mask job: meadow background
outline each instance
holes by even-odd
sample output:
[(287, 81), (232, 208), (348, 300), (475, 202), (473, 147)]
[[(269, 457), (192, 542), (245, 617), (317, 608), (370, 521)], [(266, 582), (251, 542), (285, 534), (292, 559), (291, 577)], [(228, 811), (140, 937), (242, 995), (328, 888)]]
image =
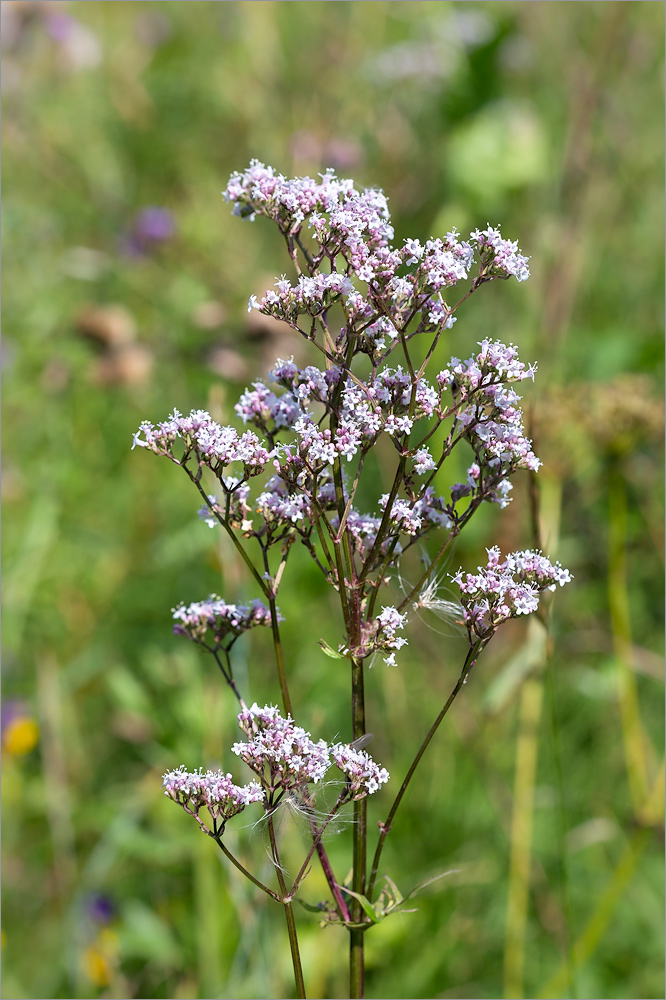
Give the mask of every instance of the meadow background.
[[(663, 997), (663, 190), (663, 7), (661, 3), (368, 2), (23, 2), (2, 4), (4, 386), (3, 991), (4, 998), (279, 998), (293, 995), (283, 914), (219, 859), (214, 845), (161, 792), (161, 774), (180, 763), (234, 766), (235, 709), (212, 663), (171, 631), (170, 608), (216, 591), (236, 602), (256, 596), (231, 551), (196, 518), (197, 495), (172, 465), (129, 447), (138, 422), (199, 406), (230, 423), (238, 393), (281, 355), (316, 364), (293, 335), (245, 309), (287, 267), (279, 235), (268, 223), (240, 223), (219, 195), (230, 173), (257, 157), (289, 175), (334, 169), (387, 193), (398, 240), (497, 224), (532, 257), (529, 283), (496, 283), (469, 302), (439, 355), (468, 357), (483, 336), (513, 341), (540, 370), (524, 401), (542, 468), (536, 480), (518, 476), (508, 510), (485, 509), (458, 543), (450, 568), (475, 568), (493, 542), (508, 550), (540, 543), (576, 577), (553, 601), (549, 620), (507, 625), (484, 654), (414, 781), (384, 856), (385, 868), (403, 891), (439, 871), (459, 869), (417, 899), (418, 913), (392, 917), (368, 935), (367, 997)], [(426, 612), (412, 623), (399, 668), (374, 668), (367, 687), (373, 753), (398, 779), (459, 673), (464, 640)], [(322, 655), (317, 639), (337, 642), (338, 624), (330, 597), (307, 559), (294, 560), (279, 599), (297, 721), (324, 738), (349, 734), (346, 667)], [(306, 983), (311, 997), (345, 997), (346, 935), (299, 909)], [(238, 669), (258, 702), (278, 701), (267, 634), (238, 643)], [(270, 877), (261, 833), (238, 823), (230, 834)], [(303, 897), (317, 903), (323, 886), (313, 870)], [(330, 848), (342, 866), (349, 837), (343, 830)], [(372, 822), (386, 812), (388, 795), (371, 805)]]

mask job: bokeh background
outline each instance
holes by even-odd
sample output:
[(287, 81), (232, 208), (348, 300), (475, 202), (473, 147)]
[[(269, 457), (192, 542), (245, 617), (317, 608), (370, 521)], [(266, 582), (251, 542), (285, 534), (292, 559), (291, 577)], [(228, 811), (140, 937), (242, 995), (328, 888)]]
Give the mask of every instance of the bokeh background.
[[(233, 766), (234, 708), (211, 662), (171, 633), (170, 608), (216, 591), (237, 602), (257, 595), (230, 550), (196, 518), (197, 495), (173, 466), (129, 447), (139, 420), (200, 406), (229, 423), (238, 393), (281, 355), (316, 364), (290, 332), (246, 312), (248, 296), (265, 290), (287, 263), (277, 230), (233, 219), (220, 195), (230, 173), (257, 157), (289, 175), (334, 169), (388, 194), (397, 240), (498, 223), (532, 257), (529, 283), (497, 283), (471, 299), (440, 355), (467, 357), (484, 335), (515, 342), (540, 371), (524, 403), (543, 468), (535, 481), (518, 477), (508, 510), (485, 509), (458, 544), (450, 569), (474, 568), (495, 541), (505, 550), (538, 543), (572, 570), (576, 581), (555, 597), (548, 620), (506, 626), (486, 651), (417, 776), (383, 858), (402, 892), (440, 871), (458, 869), (417, 899), (418, 912), (392, 917), (368, 934), (368, 997), (663, 997), (663, 589), (662, 390), (663, 332), (663, 5), (659, 3), (369, 2), (7, 2), (2, 4), (4, 420), (3, 997), (287, 998), (293, 989), (282, 915), (222, 861), (191, 820), (160, 794), (162, 772), (181, 763)], [(367, 683), (373, 753), (398, 779), (458, 674), (465, 641), (450, 627), (423, 611), (396, 669), (374, 668)], [(307, 559), (295, 559), (281, 597), (291, 685), (300, 723), (325, 738), (349, 734), (347, 671), (321, 654), (318, 638), (336, 643), (339, 627), (334, 605)], [(346, 937), (299, 908), (306, 983), (311, 997), (345, 997)], [(237, 669), (252, 699), (278, 701), (267, 634), (238, 643)], [(270, 878), (262, 832), (238, 822), (229, 837)], [(329, 842), (337, 867), (348, 864), (349, 830)], [(315, 904), (325, 891), (314, 870), (303, 897)], [(372, 805), (372, 823), (386, 813), (388, 794)]]

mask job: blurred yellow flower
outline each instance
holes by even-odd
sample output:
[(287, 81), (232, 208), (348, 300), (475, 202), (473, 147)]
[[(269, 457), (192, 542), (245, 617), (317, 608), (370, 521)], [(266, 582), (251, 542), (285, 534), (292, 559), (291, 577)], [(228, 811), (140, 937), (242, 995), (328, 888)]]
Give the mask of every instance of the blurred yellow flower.
[(85, 951), (82, 958), (83, 971), (86, 977), (98, 987), (105, 987), (109, 985), (111, 980), (111, 970), (108, 958), (103, 953), (96, 944), (91, 944)]
[(39, 738), (39, 727), (35, 719), (29, 716), (19, 715), (12, 719), (6, 726), (2, 735), (3, 748), (11, 754), (17, 756), (27, 754), (37, 745)]
[(85, 976), (99, 988), (107, 987), (111, 984), (117, 951), (118, 940), (116, 934), (108, 929), (103, 929), (96, 938), (85, 950), (82, 956), (82, 969)]

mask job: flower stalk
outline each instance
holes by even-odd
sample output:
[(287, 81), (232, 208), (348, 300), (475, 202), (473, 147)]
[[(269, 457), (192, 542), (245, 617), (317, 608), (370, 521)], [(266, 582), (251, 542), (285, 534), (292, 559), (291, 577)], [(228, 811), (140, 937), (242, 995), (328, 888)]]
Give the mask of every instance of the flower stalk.
[[(484, 338), (465, 361), (454, 356), (441, 368), (436, 357), (463, 304), (482, 286), (511, 278), (521, 282), (529, 277), (528, 258), (496, 228), (477, 229), (464, 241), (455, 230), (425, 242), (409, 238), (396, 247), (385, 196), (377, 189), (360, 190), (329, 170), (319, 178), (286, 178), (255, 160), (247, 170), (231, 176), (224, 196), (241, 219), (268, 218), (283, 235), (295, 279), (282, 275), (260, 300), (253, 294), (248, 307), (287, 324), (324, 358), (323, 369), (279, 358), (265, 380), (256, 380), (241, 396), (234, 411), (247, 430), (221, 425), (202, 409), (185, 416), (176, 410), (160, 424), (143, 421), (132, 443), (182, 467), (205, 502), (198, 515), (212, 528), (227, 532), (258, 594), (249, 604), (228, 603), (217, 595), (173, 608), (174, 631), (212, 654), (240, 709), (237, 720), (245, 738), (230, 749), (254, 775), (247, 785), (234, 784), (231, 773), (180, 769), (164, 774), (164, 793), (191, 815), (239, 871), (284, 908), (297, 997), (306, 997), (293, 904), (316, 852), (333, 899), (316, 907), (325, 921), (344, 925), (349, 933), (349, 993), (354, 998), (364, 997), (364, 939), (368, 929), (398, 906), (385, 889), (373, 904), (383, 847), (414, 774), (479, 655), (503, 621), (536, 611), (541, 593), (569, 582), (569, 573), (534, 550), (502, 556), (498, 548), (489, 548), (487, 565), (473, 574), (460, 571), (450, 579), (460, 588), (455, 615), (467, 631), (468, 649), (457, 683), (419, 747), (381, 827), (369, 873), (367, 796), (380, 792), (390, 776), (362, 747), (371, 706), (366, 705), (365, 673), (378, 659), (395, 669), (415, 597), (436, 582), (443, 557), (483, 503), (507, 507), (513, 475), (522, 470), (536, 472), (540, 464), (525, 433), (515, 384), (534, 377), (536, 368), (519, 360), (516, 347)], [(350, 744), (316, 739), (295, 722), (286, 650), (281, 637), (278, 591), (289, 577), (288, 555), (300, 542), (339, 599), (342, 630), (336, 650), (321, 638), (320, 647), (332, 661), (350, 661)], [(232, 646), (259, 625), (270, 629), (282, 712), (272, 705), (258, 706), (233, 681)], [(263, 884), (229, 850), (223, 839), (225, 825), (247, 807), (263, 809), (275, 875), (275, 889)], [(307, 818), (309, 844), (289, 890), (281, 860), (276, 812), (290, 803)], [(323, 842), (343, 807), (353, 810), (351, 882), (346, 886), (337, 879)], [(409, 549), (429, 544), (434, 552), (404, 599), (390, 598), (391, 580)], [(377, 497), (368, 457), (381, 440), (392, 461), (389, 492)], [(446, 482), (447, 460), (454, 449), (469, 450), (464, 482)], [(372, 510), (360, 510), (357, 498), (374, 496)], [(329, 807), (325, 787), (337, 785), (336, 801)]]

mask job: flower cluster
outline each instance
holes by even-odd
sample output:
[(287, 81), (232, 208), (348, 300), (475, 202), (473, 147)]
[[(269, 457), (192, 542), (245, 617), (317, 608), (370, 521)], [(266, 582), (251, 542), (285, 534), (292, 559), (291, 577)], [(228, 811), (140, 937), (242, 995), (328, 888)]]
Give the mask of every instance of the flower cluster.
[[(456, 230), (422, 244), (418, 239), (406, 239), (400, 248), (391, 248), (393, 236), (386, 199), (379, 189), (356, 190), (352, 179), (338, 179), (330, 169), (317, 180), (307, 177), (289, 179), (254, 159), (246, 172), (233, 174), (223, 195), (232, 203), (234, 214), (252, 219), (261, 214), (273, 220), (285, 236), (300, 238), (305, 220), (316, 244), (308, 256), (309, 274), (300, 274), (295, 286), (282, 276), (260, 301), (253, 295), (248, 306), (285, 321), (298, 330), (299, 315), (319, 316), (338, 300), (341, 304), (347, 322), (336, 345), (339, 358), (345, 357), (350, 339), (356, 349), (377, 358), (387, 346), (391, 351), (409, 322), (420, 315), (418, 332), (440, 332), (451, 327), (455, 318), (442, 295), (443, 291), (470, 277), (476, 249), (481, 263), (476, 283), (513, 276), (521, 282), (529, 276), (526, 258), (514, 242), (502, 238), (499, 229), (474, 230), (468, 241), (461, 241)], [(368, 286), (365, 295), (352, 279)], [(318, 270), (323, 261), (331, 262), (327, 271)]]
[[(393, 501), (390, 512), (390, 525), (394, 531), (413, 536), (420, 536), (434, 526), (447, 528), (451, 526), (452, 521), (449, 515), (448, 506), (443, 499), (435, 494), (433, 487), (427, 486), (422, 491), (416, 500), (407, 500), (397, 497)], [(383, 494), (379, 500), (380, 509), (385, 510), (390, 498), (390, 494)]]
[(284, 276), (275, 283), (277, 291), (269, 290), (260, 301), (252, 294), (248, 304), (248, 312), (256, 309), (276, 319), (281, 320), (298, 329), (298, 316), (303, 315), (318, 316), (327, 309), (343, 295), (349, 293), (353, 287), (349, 278), (344, 274), (334, 272), (318, 274), (312, 277), (301, 275), (296, 285), (292, 286)]
[(464, 362), (452, 357), (448, 367), (438, 374), (436, 380), (441, 392), (451, 391), (456, 412), (456, 428), (474, 449), (475, 461), (467, 471), (467, 481), (451, 488), (454, 506), (461, 497), (475, 497), (504, 506), (508, 503), (507, 495), (511, 487), (508, 476), (518, 469), (537, 471), (541, 463), (532, 451), (531, 442), (524, 434), (522, 413), (518, 405), (521, 397), (507, 384), (534, 377), (535, 367), (519, 361), (516, 346), (485, 340), (479, 343), (481, 352)]
[[(182, 806), (185, 810), (199, 819), (198, 814), (201, 808), (206, 807), (215, 824), (216, 833), (221, 833), (227, 821), (241, 812), (248, 804), (265, 801), (265, 793), (261, 786), (254, 781), (244, 786), (235, 785), (231, 779), (231, 774), (209, 770), (204, 773), (201, 768), (193, 772), (187, 772), (182, 764), (178, 769), (166, 772), (163, 777), (164, 794)], [(203, 821), (199, 820), (203, 829), (208, 830)]]
[(226, 604), (219, 596), (211, 595), (207, 600), (192, 603), (186, 606), (184, 602), (173, 609), (172, 614), (176, 623), (173, 628), (174, 633), (188, 638), (200, 644), (204, 644), (208, 631), (212, 633), (215, 648), (222, 646), (228, 649), (238, 636), (257, 625), (271, 626), (271, 610), (259, 600), (252, 600), (249, 605)]
[(282, 428), (292, 428), (300, 415), (301, 411), (298, 403), (291, 393), (283, 393), (279, 397), (260, 380), (254, 382), (252, 389), (244, 391), (234, 408), (237, 415), (246, 423), (251, 422), (259, 427), (266, 433), (274, 433)]
[(305, 730), (295, 725), (290, 717), (283, 718), (275, 707), (269, 706), (260, 707), (255, 704), (249, 709), (244, 709), (238, 716), (239, 726), (248, 737), (248, 742), (237, 743), (232, 746), (232, 752), (239, 756), (260, 778), (269, 794), (280, 790), (289, 791), (312, 782), (317, 783), (323, 778), (330, 765), (328, 744), (323, 740), (314, 742)]
[[(571, 581), (570, 572), (531, 549), (502, 557), (498, 547), (489, 549), (487, 566), (451, 577), (461, 591), (459, 603), (438, 595), (445, 551), (483, 501), (506, 505), (513, 475), (519, 468), (537, 472), (540, 464), (525, 433), (516, 384), (534, 378), (535, 366), (520, 361), (516, 347), (486, 338), (466, 361), (454, 356), (437, 375), (433, 364), (464, 300), (494, 279), (529, 278), (528, 258), (496, 228), (476, 229), (465, 241), (455, 230), (424, 241), (408, 238), (396, 247), (386, 198), (380, 189), (360, 190), (330, 170), (316, 178), (287, 178), (255, 159), (247, 170), (233, 174), (223, 194), (238, 217), (271, 219), (283, 235), (295, 277), (280, 276), (261, 298), (252, 294), (247, 308), (287, 323), (320, 353), (322, 368), (279, 358), (265, 379), (257, 379), (243, 391), (233, 411), (246, 430), (219, 424), (204, 410), (172, 414), (160, 424), (143, 421), (132, 442), (183, 467), (205, 502), (198, 515), (208, 526), (222, 525), (270, 606), (260, 600), (230, 605), (217, 596), (173, 608), (174, 630), (210, 651), (242, 708), (237, 720), (243, 736), (230, 749), (252, 771), (252, 782), (236, 786), (229, 772), (177, 769), (164, 774), (164, 794), (180, 805), (259, 888), (289, 905), (317, 852), (337, 905), (326, 917), (350, 927), (369, 927), (370, 917), (361, 892), (372, 898), (379, 857), (394, 813), (432, 732), (418, 753), (384, 825), (367, 888), (355, 877), (351, 910), (327, 860), (322, 839), (340, 807), (378, 791), (390, 778), (365, 750), (369, 733), (348, 744), (317, 739), (272, 705), (247, 707), (233, 677), (230, 651), (237, 638), (254, 626), (272, 626), (282, 703), (291, 711), (275, 601), (294, 543), (301, 543), (339, 597), (346, 632), (336, 651), (321, 639), (322, 651), (334, 659), (351, 659), (355, 729), (361, 729), (364, 661), (379, 655), (393, 667), (409, 615), (427, 609), (467, 629), (470, 646), (462, 677), (434, 725), (438, 727), (478, 653), (502, 622), (537, 610), (541, 593)], [(281, 892), (263, 885), (231, 855), (221, 838), (226, 822), (253, 802), (262, 805)], [(273, 814), (288, 803), (306, 813), (313, 841), (292, 887), (286, 889)], [(398, 606), (381, 604), (380, 596), (402, 554), (436, 528), (447, 535), (437, 540), (436, 555)], [(461, 443), (471, 449), (464, 483), (444, 480), (446, 461)], [(366, 481), (392, 457), (382, 496)], [(361, 821), (354, 827), (354, 857), (365, 856), (367, 834)], [(335, 785), (337, 798), (331, 808), (321, 787)], [(372, 905), (384, 917), (398, 903)], [(210, 472), (217, 480), (214, 493), (204, 492)], [(375, 507), (369, 514), (359, 509), (361, 502)], [(213, 826), (198, 814), (206, 808)]]
[(266, 792), (269, 805), (276, 805), (281, 794), (320, 782), (333, 763), (345, 774), (355, 799), (375, 792), (389, 777), (388, 772), (380, 767), (364, 752), (353, 750), (349, 745), (337, 743), (328, 745), (325, 740), (313, 741), (309, 733), (294, 723), (290, 716), (283, 718), (277, 708), (268, 706), (259, 707), (256, 703), (238, 715), (239, 725), (249, 741), (233, 744), (232, 749), (257, 775)]
[(558, 563), (553, 564), (538, 551), (527, 550), (509, 554), (502, 563), (500, 548), (494, 547), (487, 550), (488, 562), (486, 568), (478, 567), (477, 574), (463, 573), (462, 568), (452, 579), (460, 588), (464, 619), (471, 643), (479, 639), (487, 641), (502, 622), (517, 616), (531, 613), (538, 608), (539, 596), (544, 590), (554, 591), (558, 585), (563, 586), (572, 580), (570, 572)]
[(453, 391), (456, 400), (468, 400), (477, 391), (491, 386), (535, 378), (536, 365), (527, 366), (519, 361), (517, 349), (514, 345), (506, 345), (499, 341), (485, 339), (477, 344), (481, 349), (479, 353), (465, 361), (455, 358), (451, 359), (448, 367), (438, 374), (436, 380), (440, 388), (445, 386)]
[(330, 749), (334, 764), (346, 775), (350, 790), (355, 798), (360, 798), (377, 791), (381, 785), (386, 783), (389, 779), (389, 772), (384, 768), (380, 768), (365, 750), (357, 750), (350, 744), (337, 743), (332, 745)]
[(502, 239), (499, 228), (489, 227), (485, 230), (475, 230), (470, 237), (472, 243), (476, 245), (481, 258), (482, 272), (491, 276), (504, 277), (514, 276), (519, 281), (527, 280), (529, 276), (528, 259), (519, 250), (516, 242)]
[[(367, 234), (380, 244), (393, 236), (390, 227), (381, 228), (381, 223), (389, 218), (386, 200), (382, 192), (370, 189), (360, 193), (354, 189), (354, 181), (338, 179), (329, 169), (318, 182), (308, 177), (288, 179), (254, 158), (247, 171), (233, 173), (224, 193), (225, 200), (234, 202), (234, 214), (253, 219), (259, 213), (276, 222), (283, 233), (298, 231), (306, 217), (310, 215), (310, 225), (319, 233), (325, 233), (332, 242), (334, 232), (340, 241), (344, 237), (349, 241)], [(328, 225), (320, 218), (320, 213), (330, 213), (330, 221)]]
[[(149, 449), (158, 455), (169, 457), (178, 464), (185, 464), (189, 455), (194, 454), (200, 463), (207, 466), (220, 478), (222, 469), (233, 462), (243, 463), (245, 478), (261, 473), (272, 455), (252, 431), (248, 431), (241, 435), (232, 427), (219, 425), (205, 410), (194, 410), (186, 418), (175, 409), (167, 420), (154, 425), (148, 421), (143, 421), (133, 439), (133, 445)], [(182, 439), (184, 450), (180, 460), (174, 455), (173, 446), (178, 439)]]
[[(397, 650), (407, 644), (406, 638), (395, 635), (398, 629), (402, 630), (407, 620), (407, 615), (399, 613), (395, 607), (385, 606), (375, 621), (375, 638), (374, 642), (375, 648)], [(391, 652), (384, 660), (386, 664), (391, 666), (395, 665), (395, 653)]]
[(284, 524), (308, 521), (312, 513), (312, 506), (305, 494), (301, 492), (291, 491), (287, 483), (278, 476), (273, 476), (267, 484), (266, 488), (257, 499), (256, 509), (269, 527)]

